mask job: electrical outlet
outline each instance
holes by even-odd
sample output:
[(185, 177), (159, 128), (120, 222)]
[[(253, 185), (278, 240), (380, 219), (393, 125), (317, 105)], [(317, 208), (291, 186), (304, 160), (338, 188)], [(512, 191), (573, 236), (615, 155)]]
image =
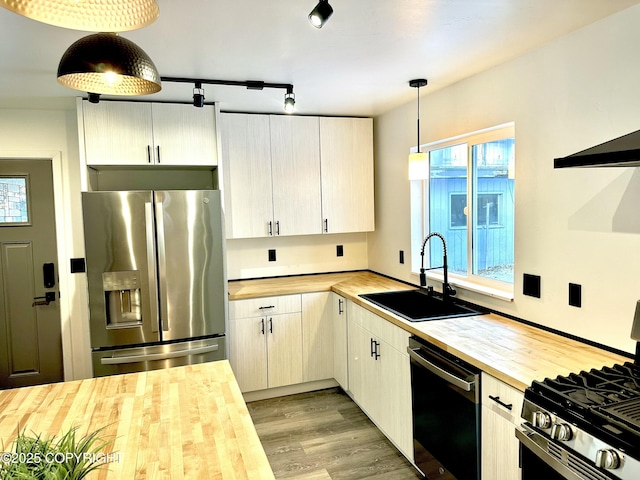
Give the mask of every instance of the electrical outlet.
[(336, 254), (339, 258), (340, 257), (344, 256), (344, 250), (343, 245), (337, 245), (336, 248)]
[(269, 249), (268, 252), (268, 261), (271, 262), (275, 262), (276, 260), (276, 250), (274, 249)]
[(570, 306), (581, 308), (581, 285), (579, 284), (569, 283), (569, 295), (568, 302)]
[(529, 296), (537, 298), (541, 298), (541, 276), (535, 275), (525, 273), (523, 276), (523, 294)]
[(399, 262), (400, 264), (404, 264), (404, 252), (405, 251), (401, 250), (399, 252)]

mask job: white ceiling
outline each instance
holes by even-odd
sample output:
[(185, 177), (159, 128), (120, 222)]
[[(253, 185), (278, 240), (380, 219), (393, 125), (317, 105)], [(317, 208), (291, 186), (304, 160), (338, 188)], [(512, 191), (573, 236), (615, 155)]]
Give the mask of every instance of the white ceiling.
[[(296, 113), (309, 114), (374, 116), (415, 98), (416, 91), (407, 85), (411, 78), (427, 78), (430, 85), (420, 90), (423, 95), (508, 60), (572, 31), (640, 2), (636, 0), (329, 0), (335, 12), (323, 29), (315, 29), (306, 19), (317, 0), (158, 0), (161, 15), (153, 25), (121, 35), (137, 43), (153, 60), (162, 76), (235, 80), (254, 80), (295, 85)], [(59, 59), (70, 44), (89, 33), (59, 28), (39, 23), (0, 8), (0, 106), (13, 107), (72, 103), (72, 98), (83, 93), (60, 86), (55, 79)], [(205, 100), (219, 102), (222, 110), (282, 113), (284, 90), (252, 91), (241, 87), (205, 86)], [(191, 101), (193, 85), (164, 82), (161, 93), (138, 99), (151, 100)]]

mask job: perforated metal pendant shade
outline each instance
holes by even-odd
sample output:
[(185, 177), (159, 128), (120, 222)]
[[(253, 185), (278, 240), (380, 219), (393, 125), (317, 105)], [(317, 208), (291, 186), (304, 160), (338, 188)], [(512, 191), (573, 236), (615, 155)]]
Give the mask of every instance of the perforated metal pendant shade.
[(79, 30), (98, 32), (121, 32), (137, 29), (153, 23), (159, 17), (159, 8), (155, 0), (0, 0), (0, 6), (26, 17), (45, 23), (61, 27)]
[(59, 64), (57, 75), (59, 83), (70, 88), (93, 93), (117, 95), (142, 95), (155, 93), (161, 90), (161, 81), (160, 76), (154, 64), (147, 54), (134, 43), (113, 33), (100, 33), (87, 36), (73, 43), (64, 54)]

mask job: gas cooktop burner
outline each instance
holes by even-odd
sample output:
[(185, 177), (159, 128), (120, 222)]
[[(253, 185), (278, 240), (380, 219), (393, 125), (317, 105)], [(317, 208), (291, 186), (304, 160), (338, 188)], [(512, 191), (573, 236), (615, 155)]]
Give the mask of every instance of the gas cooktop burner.
[(589, 432), (600, 438), (605, 438), (629, 452), (633, 450), (640, 459), (640, 366), (628, 362), (624, 364), (561, 376), (552, 379), (548, 378), (541, 382), (535, 381), (525, 392), (525, 398)]

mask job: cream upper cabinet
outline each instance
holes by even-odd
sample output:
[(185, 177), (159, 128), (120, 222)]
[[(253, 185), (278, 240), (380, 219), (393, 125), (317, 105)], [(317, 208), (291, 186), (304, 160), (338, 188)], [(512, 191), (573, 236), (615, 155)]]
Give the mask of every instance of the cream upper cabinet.
[(373, 121), (369, 118), (344, 118), (322, 117), (320, 121), (320, 140), (323, 231), (327, 233), (337, 233), (370, 231), (374, 230), (374, 183), (373, 160)]
[(135, 102), (105, 101), (95, 104), (83, 100), (81, 106), (84, 152), (87, 165), (156, 165), (179, 166), (215, 166), (217, 162), (217, 150), (215, 116), (215, 109), (211, 104), (201, 108), (196, 108), (191, 105)]
[(274, 234), (281, 235), (321, 234), (321, 206), (319, 130), (319, 121), (317, 117), (307, 117), (277, 116), (270, 116), (272, 181), (273, 187), (273, 215), (275, 227)]
[(373, 208), (373, 163), (372, 120), (353, 118), (326, 118), (294, 116), (239, 114), (221, 114), (223, 189), (225, 196), (227, 238), (246, 238), (369, 231), (374, 229)]
[(222, 162), (223, 189), (225, 204), (226, 234), (227, 238), (246, 238), (265, 237), (274, 231), (273, 218), (273, 201), (271, 171), (270, 127), (269, 115), (221, 114)]
[(152, 103), (153, 142), (155, 147), (155, 164), (177, 166), (213, 166), (217, 164), (217, 149), (214, 105), (206, 105), (200, 109), (188, 104)]

